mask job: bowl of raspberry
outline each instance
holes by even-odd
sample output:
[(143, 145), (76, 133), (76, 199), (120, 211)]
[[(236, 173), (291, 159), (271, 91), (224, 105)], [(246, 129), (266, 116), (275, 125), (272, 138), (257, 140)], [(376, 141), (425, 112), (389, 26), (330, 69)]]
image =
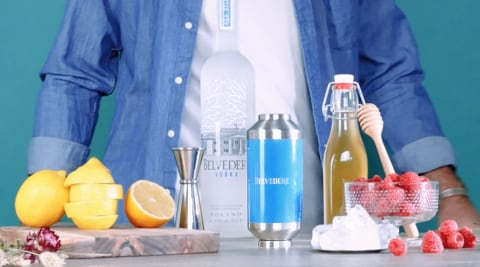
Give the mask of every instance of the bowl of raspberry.
[(439, 186), (437, 181), (431, 181), (427, 177), (419, 175), (414, 172), (407, 172), (400, 174), (389, 174), (383, 179), (377, 175), (370, 178), (358, 178), (352, 182), (344, 182), (345, 209), (348, 210), (356, 205), (361, 205), (372, 217), (377, 218), (383, 222), (387, 222), (399, 226), (405, 224), (423, 222), (431, 220), (436, 214), (438, 210), (439, 194)]

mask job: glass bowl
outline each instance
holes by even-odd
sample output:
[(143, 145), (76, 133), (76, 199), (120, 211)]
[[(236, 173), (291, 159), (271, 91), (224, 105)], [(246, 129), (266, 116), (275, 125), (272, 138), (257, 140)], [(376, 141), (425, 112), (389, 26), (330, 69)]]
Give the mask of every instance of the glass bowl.
[(348, 210), (356, 205), (361, 205), (373, 217), (380, 219), (381, 221), (391, 223), (398, 226), (411, 223), (428, 221), (434, 217), (438, 211), (439, 195), (439, 186), (437, 181), (426, 181), (406, 184), (396, 182), (389, 183), (379, 182), (344, 182), (345, 202), (345, 208)]

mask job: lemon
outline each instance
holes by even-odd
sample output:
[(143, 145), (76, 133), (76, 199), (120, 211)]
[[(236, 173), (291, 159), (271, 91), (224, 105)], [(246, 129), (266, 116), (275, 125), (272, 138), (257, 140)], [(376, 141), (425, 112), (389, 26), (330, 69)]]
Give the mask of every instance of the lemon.
[(84, 216), (111, 215), (116, 214), (117, 212), (118, 201), (114, 199), (108, 199), (104, 200), (96, 200), (86, 201), (70, 202), (65, 204), (65, 213), (68, 218), (72, 218)]
[(74, 224), (81, 229), (108, 229), (114, 225), (118, 217), (118, 200), (123, 198), (123, 189), (121, 184), (115, 184), (110, 171), (101, 161), (94, 157), (92, 157), (85, 163), (69, 174), (65, 180), (64, 185), (69, 188), (69, 201), (64, 207), (67, 217), (71, 218)]
[(47, 227), (59, 221), (64, 214), (64, 204), (69, 200), (69, 191), (64, 185), (66, 175), (66, 171), (40, 170), (29, 177), (24, 181), (17, 192), (15, 200), (15, 210), (18, 218), (22, 224), (31, 227)]
[(81, 229), (90, 230), (105, 230), (111, 228), (115, 223), (118, 217), (118, 215), (114, 215), (92, 216), (84, 216), (72, 218), (72, 220), (77, 227)]
[(70, 197), (69, 201), (71, 202), (91, 200), (110, 199), (123, 199), (123, 189), (122, 185), (118, 184), (75, 184), (70, 186), (70, 192), (69, 197)]
[(99, 160), (95, 158), (90, 158), (85, 164), (80, 166), (75, 170), (68, 175), (64, 185), (68, 187), (75, 184), (91, 183), (95, 183), (108, 184), (114, 183), (114, 180), (111, 174), (109, 169), (104, 166)]
[(83, 166), (87, 168), (98, 169), (102, 169), (108, 172), (110, 172), (110, 171), (99, 159), (95, 157), (91, 157)]
[(127, 192), (124, 205), (126, 215), (132, 225), (139, 227), (153, 228), (162, 226), (173, 218), (175, 211), (175, 203), (168, 190), (167, 190), (160, 185), (151, 181), (142, 179), (135, 182), (130, 186)]

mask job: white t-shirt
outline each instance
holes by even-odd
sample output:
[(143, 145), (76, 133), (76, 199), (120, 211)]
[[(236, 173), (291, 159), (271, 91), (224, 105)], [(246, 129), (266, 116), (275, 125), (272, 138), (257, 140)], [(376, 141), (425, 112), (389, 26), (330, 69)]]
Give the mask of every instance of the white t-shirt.
[[(257, 114), (266, 113), (288, 113), (292, 115), (292, 119), (301, 129), (304, 140), (304, 202), (302, 232), (310, 233), (314, 225), (321, 223), (323, 219), (321, 211), (323, 207), (321, 200), (323, 194), (321, 185), (322, 181), (321, 164), (317, 152), (317, 143), (314, 128), (309, 95), (305, 78), (302, 52), (300, 44), (293, 4), (291, 0), (242, 0), (237, 2), (238, 8), (238, 43), (240, 52), (251, 62), (255, 73), (255, 109)], [(200, 103), (200, 75), (203, 64), (215, 51), (217, 28), (217, 0), (204, 0), (202, 10), (198, 32), (197, 41), (192, 67), (192, 72), (188, 83), (180, 133), (180, 146), (201, 146), (200, 135), (201, 110)]]

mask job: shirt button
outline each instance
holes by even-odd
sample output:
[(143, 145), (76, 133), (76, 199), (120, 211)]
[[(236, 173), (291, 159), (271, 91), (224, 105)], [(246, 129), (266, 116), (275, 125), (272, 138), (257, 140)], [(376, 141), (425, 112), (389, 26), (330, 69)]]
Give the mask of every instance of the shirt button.
[(192, 29), (193, 25), (192, 22), (188, 21), (184, 24), (185, 29), (189, 30)]
[(179, 85), (183, 83), (183, 78), (179, 76), (175, 77), (175, 80), (174, 80), (177, 85)]
[(173, 138), (175, 135), (175, 131), (173, 130), (169, 130), (167, 134), (169, 138)]

